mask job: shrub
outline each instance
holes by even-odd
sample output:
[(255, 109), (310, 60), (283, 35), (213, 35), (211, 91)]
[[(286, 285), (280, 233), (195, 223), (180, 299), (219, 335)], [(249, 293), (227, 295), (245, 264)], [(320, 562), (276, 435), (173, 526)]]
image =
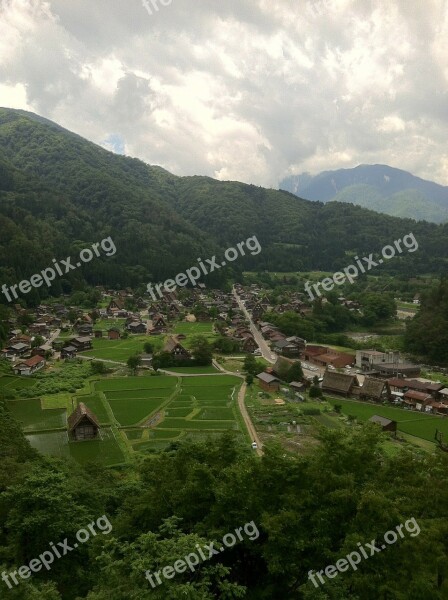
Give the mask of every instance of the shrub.
[(321, 414), (321, 410), (318, 408), (303, 408), (301, 412), (305, 415), (311, 416), (315, 415), (319, 415)]

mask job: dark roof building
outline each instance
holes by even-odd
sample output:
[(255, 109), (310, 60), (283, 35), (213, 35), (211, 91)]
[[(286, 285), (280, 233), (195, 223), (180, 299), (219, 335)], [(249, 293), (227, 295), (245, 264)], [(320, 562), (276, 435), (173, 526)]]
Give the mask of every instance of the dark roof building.
[(383, 380), (370, 377), (366, 377), (363, 385), (360, 389), (359, 396), (363, 398), (379, 401), (390, 396), (390, 390), (388, 382)]
[(348, 396), (352, 391), (354, 386), (360, 386), (356, 375), (326, 371), (325, 371), (322, 384), (322, 390)]
[(94, 414), (84, 403), (80, 402), (74, 412), (68, 417), (68, 431), (70, 439), (77, 441), (97, 439), (98, 437), (100, 426), (98, 419)]
[(383, 431), (389, 431), (396, 432), (397, 428), (397, 422), (378, 415), (373, 415), (369, 420), (369, 422), (371, 422), (381, 426)]

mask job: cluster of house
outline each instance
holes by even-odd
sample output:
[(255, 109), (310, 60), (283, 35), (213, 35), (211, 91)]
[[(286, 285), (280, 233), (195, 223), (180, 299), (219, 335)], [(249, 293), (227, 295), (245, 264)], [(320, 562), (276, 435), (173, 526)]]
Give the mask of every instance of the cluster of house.
[[(380, 369), (376, 369), (373, 373), (364, 369), (362, 385), (357, 373), (338, 372), (327, 368), (324, 372), (321, 384), (322, 390), (330, 394), (353, 397), (380, 403), (387, 401), (417, 411), (439, 414), (448, 414), (448, 389), (444, 384), (418, 378), (419, 370), (415, 365), (412, 367), (414, 375), (410, 379), (399, 371), (396, 377), (384, 377)], [(273, 367), (269, 367), (257, 376), (261, 388), (270, 392), (277, 392), (280, 388), (284, 364), (286, 359), (279, 358)], [(297, 391), (301, 391), (309, 382), (295, 382), (291, 387)], [(387, 353), (379, 353), (375, 351), (361, 351), (361, 355), (367, 354), (377, 359), (379, 354), (384, 354), (386, 359)], [(406, 365), (406, 368), (412, 369), (408, 363), (395, 363)], [(295, 362), (289, 359), (291, 365)]]
[[(251, 314), (254, 322), (258, 322), (262, 317), (264, 313), (269, 311), (273, 308), (265, 298), (265, 293), (261, 287), (255, 284), (245, 287), (239, 284), (235, 284), (235, 289), (247, 309)], [(304, 293), (293, 291), (285, 291), (282, 295), (287, 301), (275, 305), (275, 312), (282, 314), (290, 311), (298, 313), (302, 316), (306, 316), (312, 314), (312, 308), (306, 298)]]

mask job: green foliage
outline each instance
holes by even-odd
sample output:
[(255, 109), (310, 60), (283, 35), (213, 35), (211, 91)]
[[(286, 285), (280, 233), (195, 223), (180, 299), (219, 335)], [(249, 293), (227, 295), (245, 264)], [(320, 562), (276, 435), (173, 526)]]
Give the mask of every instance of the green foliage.
[(212, 364), (213, 354), (213, 350), (211, 345), (208, 341), (206, 337), (201, 335), (197, 335), (192, 338), (190, 342), (190, 346), (194, 359), (195, 364), (198, 366), (206, 366)]
[[(305, 415), (316, 416), (321, 414), (321, 412), (319, 408), (315, 408), (309, 407), (311, 408), (305, 408), (301, 409), (301, 412)], [(310, 397), (313, 397), (311, 395), (310, 393)]]
[(244, 361), (243, 366), (243, 370), (247, 373), (255, 376), (264, 371), (265, 367), (261, 362), (257, 361), (253, 354), (247, 354)]
[(100, 361), (93, 361), (89, 364), (91, 365), (91, 369), (93, 374), (103, 374), (107, 372), (107, 368), (104, 362)]
[(215, 340), (213, 344), (213, 348), (218, 352), (224, 354), (230, 354), (238, 352), (240, 348), (240, 343), (227, 337), (222, 336)]
[[(325, 270), (338, 271), (345, 267), (349, 256), (366, 256), (412, 231), (420, 244), (416, 254), (404, 253), (378, 267), (383, 273), (412, 275), (443, 271), (448, 253), (446, 243), (448, 225), (437, 225), (380, 215), (350, 204), (307, 202), (286, 192), (233, 182), (223, 182), (204, 177), (179, 178), (157, 167), (151, 167), (137, 160), (113, 154), (30, 113), (0, 108), (1, 177), (4, 182), (0, 188), (0, 279), (8, 285), (14, 284), (51, 265), (53, 258), (76, 257), (80, 250), (111, 235), (118, 251), (113, 257), (103, 255), (53, 281), (50, 288), (43, 286), (22, 297), (24, 302), (32, 306), (51, 295), (72, 294), (86, 306), (94, 306), (96, 299), (92, 286), (102, 283), (111, 287), (142, 286), (150, 281), (163, 281), (195, 264), (198, 258), (222, 254), (225, 249), (252, 234), (259, 240), (262, 251), (248, 251), (237, 263), (209, 274), (207, 285), (225, 287), (229, 278), (237, 276), (244, 270), (269, 271)], [(329, 307), (324, 313), (327, 331), (334, 331), (332, 321), (349, 317)], [(313, 323), (303, 321), (298, 336), (313, 339)]]
[(448, 363), (448, 278), (443, 276), (437, 288), (428, 291), (422, 298), (420, 310), (416, 315), (407, 325), (407, 330), (405, 336), (405, 349), (417, 355), (428, 357), (432, 361), (439, 363)]
[(140, 354), (135, 354), (130, 356), (127, 361), (127, 365), (135, 375), (142, 361)]
[(144, 345), (144, 352), (148, 354), (152, 354), (153, 350), (153, 344), (149, 342), (145, 342)]
[(322, 391), (320, 387), (317, 385), (315, 384), (310, 387), (309, 394), (310, 398), (320, 398), (322, 395)]
[(287, 373), (285, 379), (288, 383), (292, 382), (293, 381), (300, 381), (304, 378), (303, 372), (300, 361), (296, 361), (290, 368)]

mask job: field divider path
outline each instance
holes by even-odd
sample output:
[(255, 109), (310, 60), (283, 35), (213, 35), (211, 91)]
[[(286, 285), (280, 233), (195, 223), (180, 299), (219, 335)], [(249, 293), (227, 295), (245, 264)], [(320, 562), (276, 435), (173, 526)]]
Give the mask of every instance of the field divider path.
[[(170, 402), (175, 399), (177, 395), (181, 392), (182, 386), (182, 381), (181, 377), (177, 376), (177, 381), (176, 385), (173, 389), (173, 391), (163, 403), (161, 404), (148, 415), (138, 423), (134, 426), (138, 427), (142, 427), (151, 417), (159, 412), (163, 411)], [(149, 426), (148, 429), (152, 429)]]
[(220, 370), (222, 374), (232, 375), (243, 379), (243, 382), (238, 393), (238, 406), (251, 439), (257, 443), (257, 447), (256, 452), (258, 456), (263, 456), (262, 444), (254, 425), (252, 421), (245, 405), (245, 397), (247, 386), (243, 375), (234, 373), (226, 370), (213, 359), (213, 365)]
[(126, 435), (122, 436), (119, 430), (120, 429), (120, 425), (115, 416), (104, 392), (105, 391), (97, 390), (99, 394), (100, 399), (105, 408), (106, 412), (110, 419), (110, 427), (116, 441), (118, 445), (123, 451), (125, 453), (125, 457), (130, 458), (132, 449), (132, 447), (128, 440)]

